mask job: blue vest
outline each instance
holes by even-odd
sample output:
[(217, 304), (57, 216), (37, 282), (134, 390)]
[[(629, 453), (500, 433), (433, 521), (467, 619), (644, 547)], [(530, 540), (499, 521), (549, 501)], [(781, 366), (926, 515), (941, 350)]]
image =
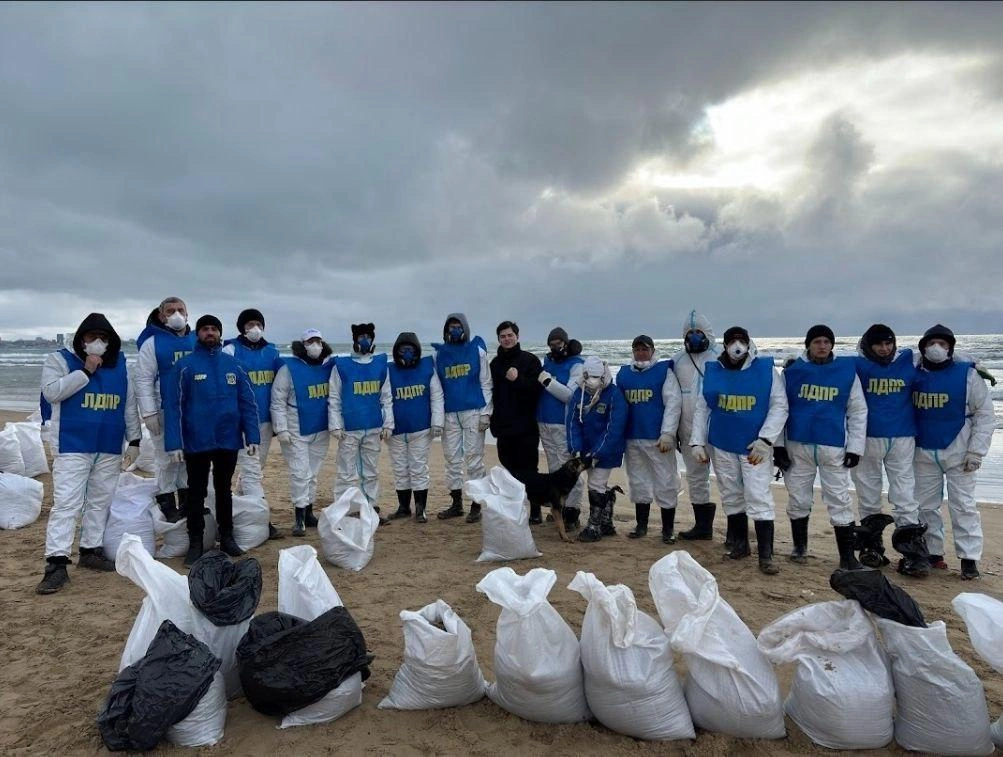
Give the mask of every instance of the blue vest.
[(389, 376), (393, 395), (394, 435), (412, 433), (429, 429), (431, 425), (431, 403), (430, 390), (431, 380), (434, 373), (434, 361), (430, 355), (421, 358), (416, 367), (402, 368), (394, 362), (389, 363)]
[(270, 343), (259, 349), (250, 349), (238, 339), (228, 340), (227, 344), (232, 344), (234, 351), (234, 356), (247, 373), (253, 389), (258, 410), (259, 424), (271, 423), (270, 406), (272, 385), (274, 381), (275, 373), (281, 363), (278, 349)]
[(383, 427), (383, 417), (380, 399), (382, 386), (387, 377), (387, 354), (373, 355), (373, 360), (366, 363), (356, 361), (349, 357), (337, 357), (334, 362), (342, 383), (341, 400), (341, 409), (346, 431), (368, 430)]
[(480, 357), (479, 350), (485, 348), (483, 340), (478, 336), (465, 344), (433, 344), (436, 354), (435, 362), (437, 374), (441, 382), (444, 398), (444, 408), (446, 412), (457, 412), (484, 408), (486, 403), (480, 383)]
[(715, 448), (737, 454), (747, 454), (749, 444), (757, 439), (768, 414), (770, 397), (773, 380), (773, 362), (770, 358), (758, 357), (746, 369), (728, 370), (716, 360), (707, 362), (703, 382), (703, 396), (710, 410), (708, 441)]
[[(59, 453), (96, 453), (121, 454), (126, 430), (125, 411), (128, 383), (125, 355), (120, 354), (115, 368), (101, 368), (94, 373), (87, 385), (74, 394), (60, 402), (59, 440)], [(75, 354), (63, 348), (60, 352), (65, 359), (70, 372), (83, 369), (84, 364)]]
[(840, 447), (845, 446), (845, 433), (846, 411), (851, 390), (856, 377), (855, 358), (837, 357), (828, 363), (820, 365), (800, 359), (784, 370), (784, 376), (789, 406), (789, 416), (787, 426), (787, 438), (801, 443)]
[(967, 412), (967, 387), (968, 371), (973, 369), (972, 363), (954, 363), (948, 367), (937, 371), (918, 370), (913, 386), (912, 399), (914, 407), (917, 445), (923, 449), (936, 450), (945, 450), (963, 429)]
[[(537, 419), (539, 423), (550, 424), (565, 424), (567, 405), (544, 389), (540, 397), (537, 408)], [(562, 384), (568, 385), (573, 367), (581, 364), (585, 361), (579, 356), (572, 356), (560, 362), (555, 361), (548, 355), (543, 362), (543, 369), (552, 375), (554, 380)]]
[(653, 440), (659, 438), (665, 407), (662, 396), (662, 391), (667, 375), (673, 364), (671, 360), (660, 360), (644, 371), (635, 371), (629, 364), (622, 367), (617, 374), (616, 383), (627, 403), (628, 413), (625, 439)]
[(330, 359), (319, 365), (308, 364), (300, 358), (293, 357), (282, 359), (290, 372), (296, 397), (300, 436), (306, 436), (328, 430), (328, 404), (330, 375), (334, 364)]
[(913, 363), (913, 352), (907, 348), (888, 365), (882, 365), (863, 356), (856, 357), (856, 369), (867, 404), (867, 436), (875, 438), (915, 437), (915, 427), (911, 395), (917, 371)]
[(155, 351), (158, 367), (158, 377), (161, 383), (170, 372), (178, 360), (193, 351), (196, 343), (196, 332), (190, 332), (186, 335), (179, 336), (167, 330), (160, 330), (155, 335)]

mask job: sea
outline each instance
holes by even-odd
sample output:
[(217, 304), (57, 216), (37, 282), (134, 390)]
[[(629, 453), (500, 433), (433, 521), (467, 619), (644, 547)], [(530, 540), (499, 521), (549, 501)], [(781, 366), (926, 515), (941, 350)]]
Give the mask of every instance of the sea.
[[(976, 494), (980, 502), (1003, 503), (1003, 334), (958, 335), (956, 351), (975, 359), (999, 379), (999, 383), (990, 389), (997, 417), (997, 425), (990, 450), (979, 473)], [(0, 343), (0, 409), (22, 411), (28, 414), (37, 409), (42, 363), (52, 347), (19, 347)], [(616, 367), (631, 361), (631, 339), (601, 340), (583, 340), (583, 355), (596, 355)], [(755, 338), (760, 355), (772, 357), (779, 367), (788, 356), (799, 354), (803, 349), (803, 337)], [(657, 357), (664, 358), (670, 357), (683, 347), (681, 339), (655, 339)], [(855, 355), (857, 338), (840, 340), (835, 349), (836, 355)], [(548, 350), (544, 343), (524, 342), (521, 347), (542, 357)], [(899, 347), (916, 346), (919, 336), (900, 336), (898, 340)], [(351, 344), (331, 344), (336, 354), (350, 354)], [(135, 361), (135, 346), (129, 342), (124, 348), (129, 362)], [(377, 350), (390, 351), (391, 344), (377, 344)], [(290, 354), (287, 344), (278, 346), (282, 354)], [(429, 354), (431, 345), (423, 345), (424, 354)]]

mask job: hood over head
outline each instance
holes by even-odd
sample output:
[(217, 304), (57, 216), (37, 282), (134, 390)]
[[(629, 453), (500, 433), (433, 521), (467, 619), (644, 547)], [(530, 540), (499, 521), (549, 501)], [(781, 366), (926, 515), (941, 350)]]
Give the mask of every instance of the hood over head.
[(82, 360), (86, 360), (88, 354), (84, 351), (83, 336), (89, 331), (105, 331), (108, 335), (108, 347), (102, 358), (102, 367), (112, 368), (116, 366), (121, 350), (121, 339), (105, 316), (100, 313), (91, 313), (81, 322), (74, 335), (72, 342), (73, 353)]
[(691, 310), (684, 320), (681, 335), (684, 340), (687, 333), (692, 330), (698, 330), (704, 333), (711, 345), (715, 344), (715, 335), (714, 330), (708, 318), (704, 315), (695, 310)]
[(460, 322), (464, 331), (464, 335), (462, 343), (466, 343), (470, 341), (472, 335), (471, 334), (469, 324), (466, 316), (462, 313), (451, 313), (445, 319), (443, 327), (443, 340), (448, 343), (448, 330), (447, 325), (449, 321), (456, 320)]
[(405, 345), (409, 345), (415, 348), (416, 358), (414, 365), (420, 360), (422, 352), (420, 342), (414, 332), (401, 332), (397, 337), (392, 348), (392, 357), (395, 363), (403, 367), (411, 367), (403, 363), (400, 357), (400, 348)]
[[(858, 342), (858, 353), (872, 361), (886, 365), (891, 363), (895, 358), (897, 350), (897, 341), (894, 331), (885, 324), (872, 324), (864, 333)], [(892, 353), (886, 358), (879, 357), (873, 350), (874, 345), (884, 341), (891, 341), (894, 346)]]
[(941, 324), (936, 324), (927, 330), (919, 341), (918, 346), (921, 353), (924, 350), (930, 340), (934, 338), (939, 338), (943, 339), (948, 343), (949, 349), (949, 355), (953, 356), (956, 343), (956, 338), (952, 330)]

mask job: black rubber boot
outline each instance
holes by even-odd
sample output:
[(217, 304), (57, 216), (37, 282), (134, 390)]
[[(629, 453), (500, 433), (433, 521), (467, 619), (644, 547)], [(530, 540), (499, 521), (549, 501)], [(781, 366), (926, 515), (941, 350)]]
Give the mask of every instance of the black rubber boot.
[(661, 516), (661, 524), (662, 540), (663, 544), (673, 544), (677, 541), (673, 532), (676, 508), (659, 508)]
[(566, 531), (570, 532), (580, 529), (580, 508), (565, 507), (563, 511), (563, 517)]
[(927, 524), (909, 524), (895, 529), (892, 535), (892, 546), (904, 556), (899, 561), (897, 567), (899, 573), (913, 577), (920, 578), (928, 577), (931, 572), (931, 562), (924, 536), (927, 529)]
[(466, 523), (478, 523), (481, 519), (481, 505), (475, 502), (471, 502), (470, 509), (465, 520)]
[(793, 549), (789, 557), (790, 561), (799, 564), (807, 564), (808, 560), (808, 532), (809, 516), (790, 520), (793, 544)]
[(175, 523), (181, 520), (185, 517), (185, 513), (177, 507), (176, 496), (174, 492), (157, 494), (155, 499), (166, 521), (170, 523)]
[(776, 575), (781, 571), (773, 561), (774, 535), (775, 530), (774, 521), (758, 520), (753, 522), (756, 534), (759, 565), (759, 570), (766, 575)]
[(969, 559), (961, 559), (961, 578), (964, 580), (972, 580), (980, 578), (980, 573), (978, 569), (977, 561)]
[(734, 542), (731, 550), (725, 553), (725, 558), (734, 560), (746, 558), (751, 554), (751, 550), (748, 537), (748, 518), (746, 512), (727, 516), (730, 527), (732, 531)]
[(318, 520), (313, 514), (313, 503), (304, 507), (304, 525), (308, 528), (316, 528), (318, 524)]
[(192, 566), (204, 553), (203, 545), (200, 539), (198, 542), (190, 541), (188, 550), (184, 562), (184, 566)]
[(412, 489), (405, 489), (401, 490), (396, 490), (399, 505), (397, 510), (389, 516), (389, 520), (395, 520), (403, 518), (410, 518), (411, 514), (411, 507), (410, 505), (412, 493)]
[(729, 519), (726, 526), (726, 534), (724, 543), (725, 553), (730, 552), (734, 545), (734, 536), (732, 527), (732, 523)]
[(280, 531), (269, 521), (268, 527), (269, 531), (268, 540), (278, 540), (284, 538), (284, 534)]
[(542, 523), (541, 510), (541, 506), (537, 503), (530, 503), (529, 525), (536, 525)]
[(871, 568), (880, 568), (890, 563), (886, 556), (883, 541), (883, 532), (886, 527), (894, 522), (892, 517), (883, 513), (877, 513), (864, 517), (856, 529), (856, 547), (859, 552), (859, 559), (862, 564)]
[(588, 494), (589, 500), (589, 516), (587, 524), (585, 528), (581, 530), (578, 536), (578, 541), (585, 542), (598, 542), (602, 537), (601, 525), (604, 513), (605, 501), (605, 495), (599, 492), (589, 490)]
[(115, 562), (106, 558), (103, 547), (89, 548), (85, 548), (81, 547), (78, 562), (79, 567), (100, 571), (111, 572), (115, 571)]
[(637, 524), (634, 530), (628, 533), (628, 538), (635, 539), (644, 537), (647, 533), (647, 528), (650, 511), (650, 503), (635, 503), (636, 520)]
[(464, 516), (464, 512), (462, 504), (462, 490), (456, 489), (450, 491), (450, 495), (452, 502), (449, 508), (443, 511), (437, 512), (437, 518), (442, 519), (447, 519)]
[(713, 522), (717, 506), (713, 503), (694, 503), (692, 506), (694, 512), (695, 524), (693, 528), (689, 530), (680, 532), (677, 537), (684, 540), (711, 540), (713, 537)]
[(855, 554), (856, 538), (855, 530), (856, 526), (852, 523), (844, 526), (834, 526), (835, 537), (840, 559), (839, 568), (846, 571), (865, 570), (866, 568), (860, 563)]
[(301, 537), (306, 535), (305, 517), (306, 508), (295, 508), (295, 523), (292, 531), (292, 535)]
[(66, 567), (70, 562), (67, 557), (51, 557), (47, 559), (43, 580), (36, 586), (35, 593), (41, 595), (52, 594), (58, 592), (65, 584), (69, 582), (69, 577)]
[(600, 529), (602, 536), (611, 536), (616, 535), (616, 530), (613, 521), (613, 515), (617, 488), (609, 489), (602, 495), (604, 503), (600, 525)]
[(178, 508), (182, 514), (187, 515), (187, 505), (189, 497), (189, 488), (179, 488), (177, 491), (177, 502)]
[(426, 509), (428, 490), (414, 490), (415, 514), (415, 520), (419, 523), (427, 523)]
[(239, 557), (245, 554), (245, 551), (241, 549), (235, 540), (231, 531), (223, 531), (221, 528), (219, 542), (220, 550), (232, 557)]

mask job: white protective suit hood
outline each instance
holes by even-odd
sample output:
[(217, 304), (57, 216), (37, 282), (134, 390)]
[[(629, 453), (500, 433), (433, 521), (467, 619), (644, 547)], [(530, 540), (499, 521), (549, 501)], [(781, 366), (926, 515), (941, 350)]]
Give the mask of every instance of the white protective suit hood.
[(707, 337), (710, 343), (707, 351), (719, 352), (716, 348), (716, 336), (712, 326), (708, 318), (694, 309), (690, 311), (684, 320), (681, 332), (682, 339), (685, 339), (686, 333), (692, 330), (698, 330), (703, 332)]

